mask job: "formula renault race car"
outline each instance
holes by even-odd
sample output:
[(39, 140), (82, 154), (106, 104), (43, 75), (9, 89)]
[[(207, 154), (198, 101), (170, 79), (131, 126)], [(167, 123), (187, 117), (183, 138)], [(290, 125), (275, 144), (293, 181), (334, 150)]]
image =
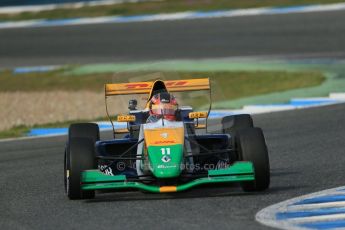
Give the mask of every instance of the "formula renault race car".
[[(182, 93), (200, 91), (208, 91), (211, 98), (209, 78), (204, 79), (177, 80), (112, 84), (105, 84), (106, 112), (112, 124), (114, 138), (110, 140), (100, 140), (100, 132), (97, 124), (89, 123), (72, 124), (69, 128), (69, 133), (64, 155), (64, 179), (66, 195), (71, 199), (86, 199), (95, 198), (95, 190), (138, 190), (155, 193), (180, 192), (203, 184), (230, 183), (239, 183), (244, 191), (261, 191), (269, 188), (270, 178), (269, 160), (266, 144), (262, 130), (253, 126), (253, 121), (250, 115), (246, 114), (226, 116), (219, 118), (219, 128), (215, 130), (209, 130), (210, 120), (211, 102), (207, 112), (195, 111), (189, 106), (182, 106), (183, 101), (188, 101), (187, 97), (176, 98), (172, 93)], [(125, 96), (129, 106), (125, 114), (110, 115), (107, 101), (114, 96)], [(135, 99), (131, 99), (129, 95), (146, 95), (142, 109), (137, 109), (139, 102)], [(116, 110), (120, 111), (119, 107), (114, 106)], [(118, 124), (125, 126), (119, 128)]]

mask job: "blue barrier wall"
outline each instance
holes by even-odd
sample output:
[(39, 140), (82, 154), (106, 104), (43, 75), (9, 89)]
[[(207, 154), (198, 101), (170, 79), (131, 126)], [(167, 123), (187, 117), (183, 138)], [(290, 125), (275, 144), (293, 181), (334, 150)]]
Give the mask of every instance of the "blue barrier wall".
[(34, 5), (38, 5), (49, 4), (53, 4), (70, 3), (81, 2), (98, 1), (96, 0), (0, 0), (0, 7), (7, 6), (15, 6)]

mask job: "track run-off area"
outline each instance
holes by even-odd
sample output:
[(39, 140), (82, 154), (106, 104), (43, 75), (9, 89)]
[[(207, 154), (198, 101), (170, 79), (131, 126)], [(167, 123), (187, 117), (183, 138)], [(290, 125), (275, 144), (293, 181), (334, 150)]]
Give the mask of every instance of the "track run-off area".
[[(94, 200), (78, 201), (69, 201), (64, 193), (63, 182), (63, 158), (66, 136), (38, 138), (0, 142), (0, 202), (1, 206), (0, 219), (1, 229), (163, 229), (200, 229), (200, 225), (206, 229), (268, 229), (256, 222), (255, 215), (265, 207), (299, 196), (345, 185), (344, 172), (345, 104), (340, 104), (297, 110), (253, 115), (255, 125), (263, 129), (268, 146), (271, 168), (271, 185), (269, 190), (261, 193), (244, 193), (238, 186), (207, 187), (176, 194), (149, 194), (138, 192), (122, 192), (98, 194)], [(137, 22), (129, 24), (106, 24), (36, 28), (0, 29), (0, 68), (9, 68), (23, 66), (101, 63), (108, 62), (155, 61), (175, 59), (195, 59), (252, 56), (263, 58), (283, 57), (293, 60), (297, 58), (325, 58), (338, 59), (345, 57), (345, 11), (334, 11), (297, 14), (290, 14), (157, 22)], [(102, 132), (102, 138), (111, 138), (110, 132)]]

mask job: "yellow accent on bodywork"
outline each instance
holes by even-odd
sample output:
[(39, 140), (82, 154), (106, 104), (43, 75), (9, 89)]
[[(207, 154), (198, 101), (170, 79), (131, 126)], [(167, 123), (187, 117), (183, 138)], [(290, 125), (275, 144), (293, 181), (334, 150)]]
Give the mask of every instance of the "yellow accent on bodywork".
[(164, 187), (160, 187), (160, 189), (159, 189), (161, 193), (168, 192), (176, 192), (177, 191), (177, 187), (175, 186), (162, 186)]
[(134, 122), (136, 119), (137, 118), (133, 115), (118, 115), (117, 117), (117, 121), (120, 122)]
[(120, 134), (129, 133), (129, 130), (126, 128), (122, 129), (115, 129), (115, 134)]
[(207, 112), (190, 112), (189, 114), (189, 118), (191, 119), (200, 118), (207, 118), (208, 114)]
[(148, 129), (144, 131), (144, 135), (146, 146), (165, 146), (170, 145), (183, 144), (184, 142), (184, 131), (183, 127), (178, 127), (180, 128), (166, 128)]
[[(154, 84), (154, 82), (133, 82), (131, 83), (109, 84), (105, 84), (105, 96), (121, 95), (136, 94), (147, 94), (151, 93), (152, 87)], [(163, 81), (166, 87), (169, 92), (180, 92), (189, 91), (206, 90), (210, 89), (210, 82), (208, 78), (203, 78), (199, 79), (177, 80), (173, 80)]]
[(199, 129), (205, 129), (206, 128), (206, 124), (198, 124), (194, 126), (196, 127), (194, 128)]

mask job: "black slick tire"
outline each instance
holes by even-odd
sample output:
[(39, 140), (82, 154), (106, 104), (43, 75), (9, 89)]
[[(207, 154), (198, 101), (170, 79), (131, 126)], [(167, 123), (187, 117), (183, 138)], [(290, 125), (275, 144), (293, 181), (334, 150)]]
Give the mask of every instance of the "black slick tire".
[(268, 188), (270, 183), (270, 169), (268, 152), (264, 136), (262, 130), (259, 128), (251, 128), (247, 129), (244, 129), (237, 132), (236, 137), (237, 151), (241, 161), (249, 161), (253, 163), (255, 175), (255, 181), (247, 182), (242, 182), (241, 185), (242, 189), (249, 192), (256, 191), (262, 191)]
[(70, 199), (92, 199), (95, 195), (95, 191), (82, 191), (80, 181), (81, 183), (81, 175), (82, 171), (90, 169), (95, 169), (97, 165), (95, 158), (95, 142), (99, 140), (99, 128), (97, 124), (87, 123), (80, 123), (76, 124), (72, 124), (69, 129), (68, 141), (66, 145), (64, 157), (64, 179), (65, 191), (67, 195)]

